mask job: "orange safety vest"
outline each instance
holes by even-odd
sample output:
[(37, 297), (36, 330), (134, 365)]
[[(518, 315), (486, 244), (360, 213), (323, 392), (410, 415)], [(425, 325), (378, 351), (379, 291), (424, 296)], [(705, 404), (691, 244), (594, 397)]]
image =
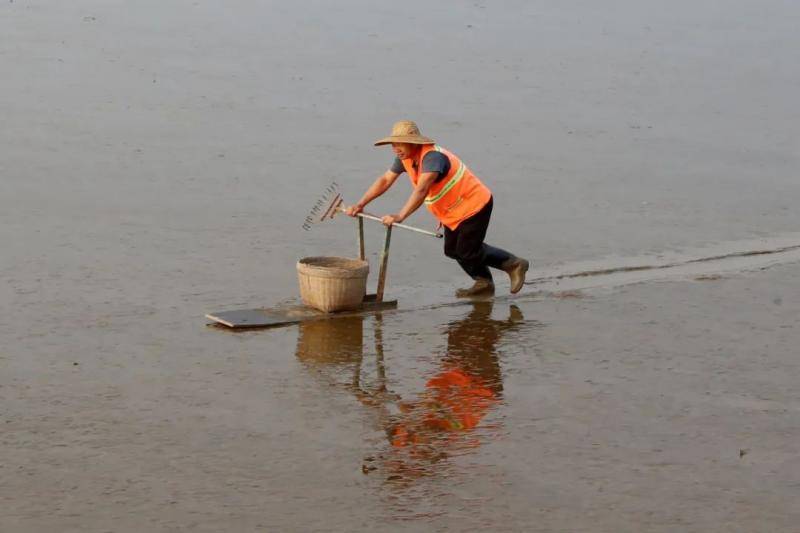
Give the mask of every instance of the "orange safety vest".
[(415, 168), (413, 159), (405, 159), (401, 161), (415, 188), (422, 172), (422, 161), (425, 155), (432, 150), (440, 152), (447, 156), (450, 162), (450, 169), (447, 175), (436, 183), (432, 184), (424, 201), (426, 206), (436, 218), (451, 230), (455, 230), (461, 222), (480, 211), (491, 199), (492, 193), (466, 166), (457, 156), (445, 149), (435, 144), (423, 145)]

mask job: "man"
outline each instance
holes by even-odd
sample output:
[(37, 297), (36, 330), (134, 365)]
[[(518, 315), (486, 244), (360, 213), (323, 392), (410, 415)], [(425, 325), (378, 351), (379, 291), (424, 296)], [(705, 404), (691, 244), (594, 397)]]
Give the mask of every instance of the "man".
[(511, 293), (517, 293), (523, 286), (529, 262), (506, 251), (484, 243), (493, 205), (492, 193), (454, 154), (435, 144), (432, 139), (422, 136), (416, 124), (411, 121), (401, 121), (394, 124), (391, 135), (376, 142), (375, 146), (391, 144), (396, 157), (393, 164), (364, 194), (357, 204), (347, 208), (346, 213), (355, 217), (364, 207), (391, 187), (402, 172), (408, 172), (414, 190), (400, 212), (382, 217), (384, 225), (402, 222), (424, 203), (445, 229), (444, 255), (456, 260), (466, 273), (475, 280), (473, 286), (456, 291), (456, 297), (467, 298), (494, 294), (494, 283), (489, 267), (502, 270), (510, 276)]

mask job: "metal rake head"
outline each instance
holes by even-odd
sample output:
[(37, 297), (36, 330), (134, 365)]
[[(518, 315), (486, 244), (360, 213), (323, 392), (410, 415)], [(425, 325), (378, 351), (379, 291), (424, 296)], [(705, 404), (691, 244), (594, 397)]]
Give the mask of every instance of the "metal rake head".
[(343, 199), (341, 195), (338, 191), (338, 184), (334, 181), (331, 185), (326, 188), (325, 192), (319, 200), (315, 203), (302, 226), (306, 231), (310, 230), (312, 225), (334, 216), (337, 211), (343, 204)]

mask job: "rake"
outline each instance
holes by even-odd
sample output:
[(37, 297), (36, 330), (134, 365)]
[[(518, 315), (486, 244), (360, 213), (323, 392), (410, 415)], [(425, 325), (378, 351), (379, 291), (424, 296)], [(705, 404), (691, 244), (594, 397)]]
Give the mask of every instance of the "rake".
[[(336, 214), (345, 212), (343, 196), (338, 192), (338, 184), (334, 181), (326, 190), (322, 197), (317, 201), (309, 214), (306, 218), (303, 227), (306, 231), (310, 230), (313, 224), (333, 218)], [(426, 230), (400, 223), (394, 223), (392, 226), (430, 236), (441, 238), (444, 236), (440, 233)], [(362, 212), (355, 215), (361, 219), (367, 219), (379, 222), (383, 222), (381, 218), (370, 213)]]

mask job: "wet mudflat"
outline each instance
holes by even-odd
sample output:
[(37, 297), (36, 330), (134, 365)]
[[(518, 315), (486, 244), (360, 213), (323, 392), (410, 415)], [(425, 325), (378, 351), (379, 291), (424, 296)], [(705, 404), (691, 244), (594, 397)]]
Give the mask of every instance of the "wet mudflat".
[(255, 530), (367, 530), (377, 527), (414, 530), (430, 526), (463, 529), (612, 531), (627, 530), (757, 531), (790, 530), (797, 521), (800, 401), (797, 389), (797, 273), (794, 265), (717, 280), (658, 283), (511, 304), (483, 303), (367, 318), (304, 324), (297, 328), (236, 334), (174, 322), (162, 330), (153, 316), (138, 321), (153, 332), (147, 341), (133, 342), (130, 328), (105, 328), (102, 344), (78, 352), (87, 335), (77, 336), (72, 325), (59, 329), (60, 345), (49, 350), (49, 363), (31, 370), (31, 358), (4, 360), (3, 523), (8, 530)]
[[(694, 258), (799, 244), (798, 118), (797, 4), (789, 2), (673, 2), (660, 7), (630, 0), (562, 5), (527, 2), (380, 6), (367, 3), (140, 2), (133, 8), (92, 0), (64, 3), (17, 0), (0, 5), (0, 302), (0, 531), (168, 531), (444, 529), (611, 531), (787, 531), (796, 526), (798, 490), (798, 277), (794, 255), (720, 265), (686, 263)], [(536, 279), (519, 297), (474, 305), (448, 305), (463, 276), (431, 239), (394, 232), (387, 293), (401, 308), (383, 316), (240, 334), (205, 327), (204, 312), (290, 302), (297, 296), (294, 262), (302, 256), (354, 253), (353, 222), (336, 219), (307, 233), (300, 229), (307, 210), (333, 178), (351, 199), (392, 161), (387, 152), (370, 147), (399, 118), (415, 118), (427, 133), (460, 155), (494, 190), (497, 204), (489, 240), (535, 259)], [(664, 263), (685, 266), (591, 278), (557, 278), (560, 274)], [(410, 190), (402, 182), (371, 211), (394, 211)], [(367, 225), (373, 288), (380, 229)], [(408, 222), (433, 227), (422, 212)]]

